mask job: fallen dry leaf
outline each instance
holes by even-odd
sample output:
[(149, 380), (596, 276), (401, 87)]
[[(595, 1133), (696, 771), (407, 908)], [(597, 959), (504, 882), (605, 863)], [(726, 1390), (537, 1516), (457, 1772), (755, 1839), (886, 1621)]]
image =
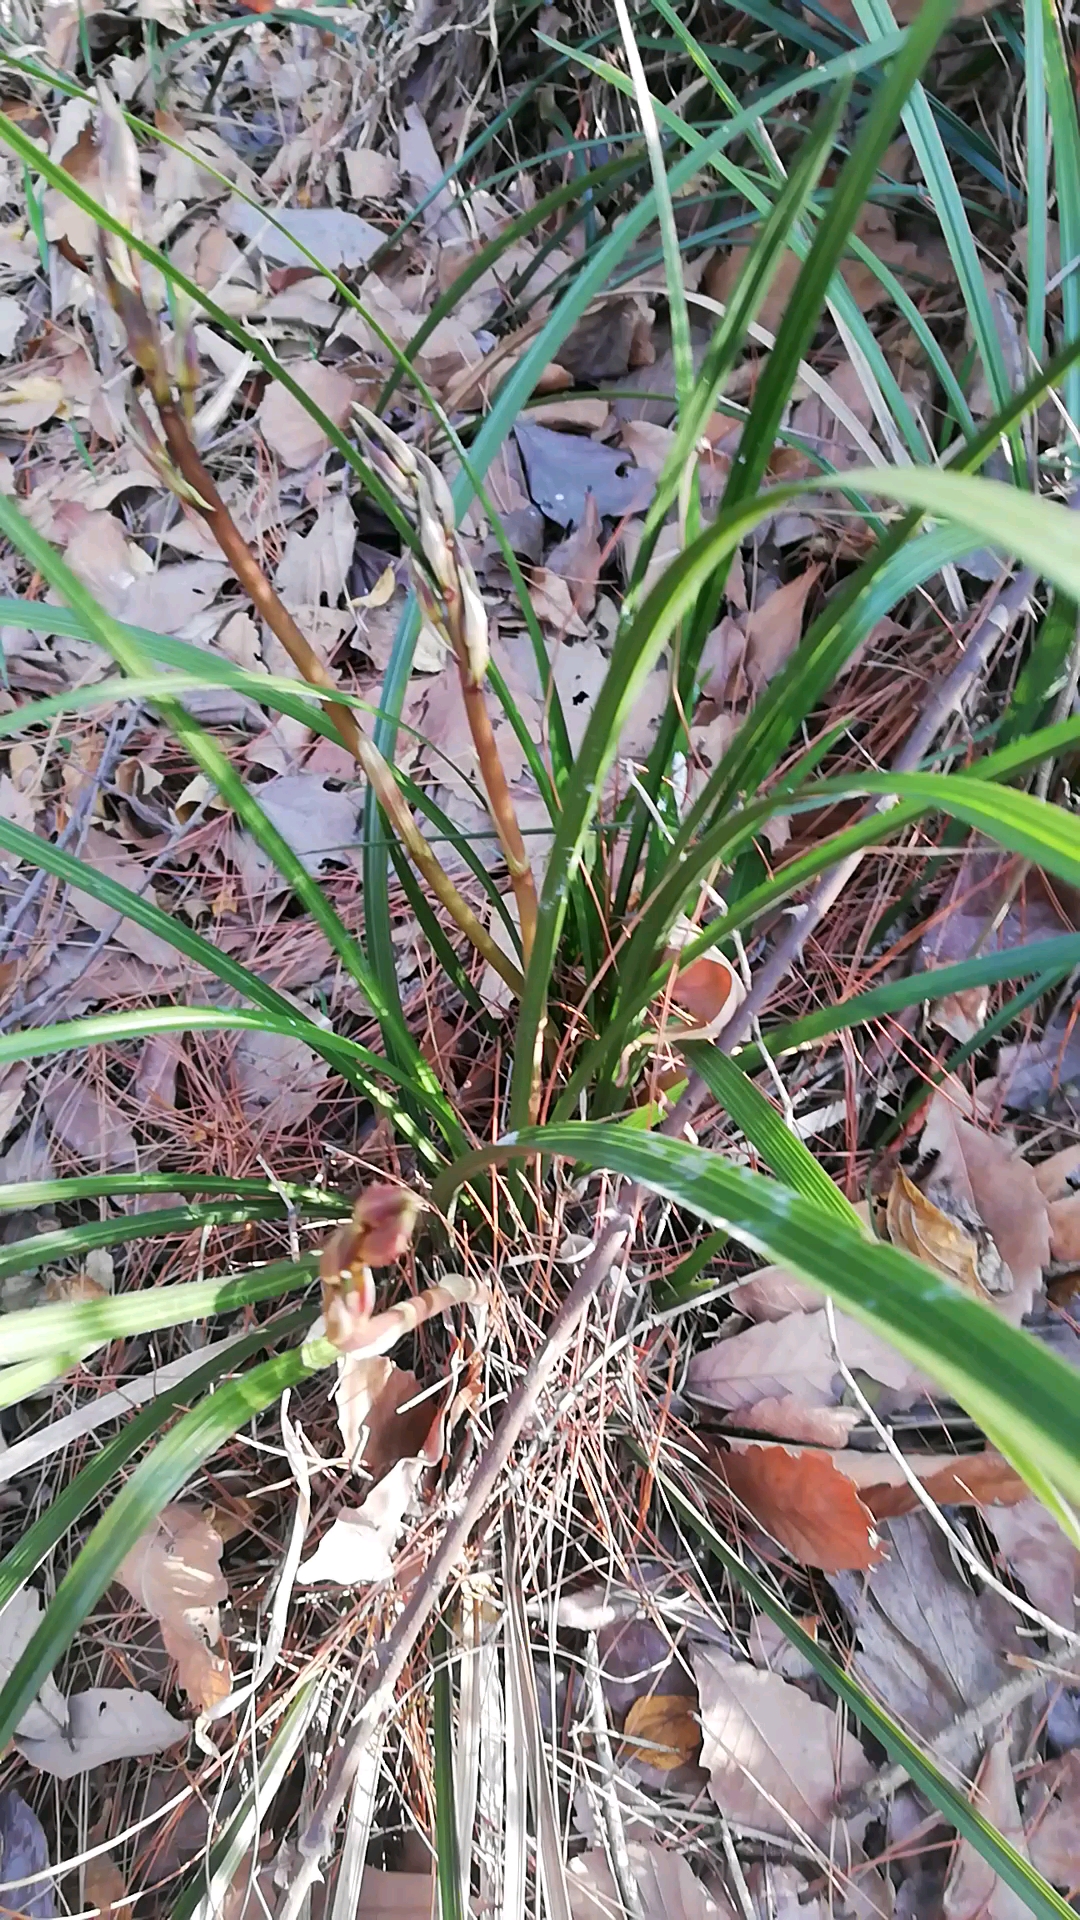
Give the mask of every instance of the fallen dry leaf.
[[(39, 1626), (42, 1609), (41, 1595), (34, 1587), (27, 1585), (20, 1588), (0, 1609), (0, 1683), (6, 1682)], [(35, 1700), (27, 1707), (16, 1728), (17, 1737), (44, 1740), (64, 1731), (69, 1721), (67, 1703), (50, 1675), (44, 1681)]]
[[(323, 431), (284, 387), (274, 381), (268, 388), (259, 409), (258, 421), (265, 440), (287, 468), (296, 469), (308, 466), (325, 452), (330, 443)], [(307, 361), (297, 367), (296, 376), (309, 396), (338, 428), (345, 426), (355, 394), (354, 384), (347, 374), (337, 368), (325, 367), (316, 362)]]
[(369, 147), (344, 151), (341, 157), (346, 170), (350, 194), (356, 199), (385, 199), (396, 193), (400, 180), (400, 169), (390, 156)]
[[(262, 210), (234, 197), (224, 212), (225, 227), (257, 245), (264, 258), (285, 267), (311, 267), (301, 245), (333, 271), (362, 266), (379, 250), (384, 236), (373, 224), (342, 208), (312, 208), (277, 206), (272, 210), (279, 227), (271, 226)], [(307, 372), (327, 372), (315, 363), (306, 363), (303, 384), (307, 385)]]
[(799, 643), (807, 598), (822, 573), (821, 564), (814, 564), (801, 575), (779, 587), (745, 616), (745, 643), (744, 668), (752, 695), (759, 693), (775, 676), (790, 657)]
[[(959, 1838), (942, 1899), (946, 1920), (1027, 1920), (1031, 1910), (1027, 1902), (1000, 1878), (970, 1840)], [(1000, 1835), (1026, 1859), (1028, 1855), (1009, 1753), (1010, 1741), (1007, 1732), (994, 1741), (986, 1755), (971, 1796), (974, 1805), (990, 1821)]]
[(292, 1034), (256, 1030), (239, 1034), (233, 1052), (233, 1074), (243, 1106), (249, 1117), (263, 1114), (271, 1116), (275, 1124), (286, 1126), (299, 1125), (323, 1099), (330, 1072), (324, 1059)]
[(897, 1168), (888, 1197), (886, 1218), (889, 1236), (894, 1245), (901, 1247), (955, 1285), (982, 1298), (988, 1298), (992, 1289), (999, 1292), (1002, 1273), (1000, 1257), (971, 1207), (952, 1199), (948, 1209), (936, 1203), (920, 1190), (902, 1168)]
[(18, 1738), (16, 1744), (26, 1761), (61, 1781), (71, 1779), (82, 1773), (92, 1773), (118, 1759), (149, 1757), (189, 1739), (190, 1726), (170, 1715), (153, 1695), (133, 1688), (121, 1689), (95, 1689), (69, 1696), (67, 1727), (41, 1739)]
[(5, 1907), (9, 1914), (22, 1916), (22, 1920), (54, 1920), (59, 1910), (54, 1879), (49, 1872), (51, 1849), (43, 1827), (37, 1815), (19, 1793), (9, 1787), (0, 1792), (0, 1854), (5, 1876)]
[(1051, 1200), (1048, 1205), (1048, 1217), (1050, 1233), (1050, 1249), (1053, 1260), (1069, 1264), (1080, 1262), (1080, 1194), (1071, 1194), (1066, 1198)]
[(715, 1648), (695, 1650), (693, 1663), (698, 1683), (703, 1738), (702, 1763), (709, 1771), (712, 1796), (728, 1819), (783, 1837), (801, 1831), (817, 1846), (830, 1847), (837, 1794), (852, 1791), (870, 1776), (871, 1766), (855, 1737), (843, 1731), (839, 1716), (775, 1673), (735, 1661)]
[(1076, 1624), (1075, 1596), (1080, 1579), (1080, 1552), (1040, 1501), (1030, 1498), (994, 1512), (990, 1522), (1000, 1551), (1010, 1571), (1022, 1584), (1032, 1604), (1070, 1631)]
[(133, 1910), (132, 1903), (127, 1899), (128, 1889), (123, 1875), (110, 1853), (95, 1854), (86, 1863), (84, 1873), (84, 1893), (86, 1906), (102, 1913), (113, 1911), (116, 1920), (128, 1920)]
[(844, 1448), (853, 1429), (863, 1418), (858, 1408), (808, 1406), (794, 1394), (763, 1397), (752, 1406), (737, 1408), (730, 1417), (730, 1425), (778, 1439), (832, 1448)]
[(549, 519), (566, 528), (582, 525), (588, 512), (588, 495), (592, 493), (595, 508), (601, 516), (616, 518), (644, 510), (654, 491), (653, 478), (634, 467), (625, 452), (605, 446), (586, 436), (556, 432), (520, 419), (513, 430), (525, 467), (532, 500)]
[(1047, 1026), (1040, 1040), (1025, 1040), (1017, 1046), (1001, 1047), (995, 1085), (1006, 1106), (1016, 1111), (1071, 1110), (1080, 1091), (1080, 1020), (1074, 1003)]
[[(858, 1646), (853, 1663), (854, 1672), (908, 1729), (928, 1739), (997, 1690), (1013, 1671), (1004, 1658), (994, 1594), (975, 1596), (959, 1577), (944, 1538), (927, 1514), (920, 1512), (882, 1524), (882, 1535), (889, 1554), (863, 1578), (851, 1573), (832, 1575), (831, 1582), (856, 1631)], [(973, 1737), (965, 1755), (949, 1755), (961, 1767), (969, 1765), (975, 1750)]]
[(622, 1759), (637, 1759), (664, 1772), (693, 1760), (701, 1741), (701, 1731), (696, 1714), (696, 1703), (686, 1695), (652, 1693), (639, 1696), (631, 1705), (624, 1723), (620, 1752)]
[(599, 513), (594, 495), (590, 492), (586, 497), (585, 512), (580, 525), (548, 553), (544, 573), (561, 577), (569, 589), (573, 613), (586, 617), (592, 613), (596, 603), (598, 579), (602, 556)]
[(386, 1356), (345, 1353), (338, 1358), (334, 1396), (345, 1457), (354, 1468), (358, 1466), (369, 1434), (368, 1423), (372, 1408), (395, 1371), (394, 1364)]
[(1049, 1202), (1066, 1199), (1080, 1189), (1080, 1143), (1075, 1142), (1033, 1168), (1036, 1181), (1045, 1199)]
[(392, 1873), (366, 1865), (364, 1872), (355, 1920), (432, 1920), (435, 1912), (435, 1879), (433, 1874)]
[[(1026, 1483), (1001, 1455), (989, 1448), (962, 1455), (911, 1454), (904, 1463), (936, 1505), (976, 1505), (982, 1507), (1013, 1504), (1026, 1498)], [(838, 1469), (854, 1481), (863, 1500), (877, 1520), (891, 1519), (916, 1510), (921, 1503), (900, 1463), (888, 1454), (867, 1454), (847, 1451), (834, 1455)]]
[(841, 1312), (835, 1312), (836, 1350), (824, 1308), (810, 1313), (793, 1313), (778, 1321), (764, 1321), (729, 1338), (720, 1340), (692, 1358), (687, 1374), (687, 1390), (694, 1398), (732, 1412), (764, 1400), (791, 1395), (809, 1407), (833, 1407), (842, 1399), (843, 1381), (836, 1356), (837, 1350), (849, 1368), (862, 1372), (898, 1392), (908, 1389), (914, 1378), (910, 1363), (869, 1329)]
[(1045, 1807), (1041, 1807), (1027, 1833), (1027, 1851), (1033, 1865), (1052, 1885), (1072, 1891), (1080, 1886), (1080, 1750), (1073, 1750), (1066, 1754), (1053, 1774), (1053, 1797)]
[(830, 1572), (870, 1568), (883, 1558), (885, 1552), (871, 1511), (861, 1498), (856, 1485), (841, 1471), (834, 1454), (810, 1448), (801, 1449), (732, 1438), (715, 1458), (716, 1467), (740, 1504), (797, 1562)]
[(756, 1322), (782, 1320), (794, 1312), (811, 1313), (821, 1305), (822, 1293), (781, 1266), (768, 1266), (759, 1270), (731, 1290), (730, 1301), (732, 1306)]
[(925, 1184), (929, 1197), (940, 1205), (943, 1194), (964, 1200), (969, 1194), (977, 1215), (991, 1236), (1011, 1282), (993, 1287), (986, 1278), (985, 1262), (980, 1261), (980, 1273), (992, 1294), (995, 1307), (1017, 1325), (1042, 1287), (1042, 1272), (1050, 1257), (1050, 1232), (1046, 1207), (1033, 1170), (1002, 1137), (984, 1132), (961, 1117), (945, 1091), (938, 1091), (930, 1102), (919, 1149), (924, 1156), (935, 1155), (935, 1162)]
[(42, 1099), (42, 1106), (53, 1132), (80, 1159), (94, 1165), (112, 1167), (133, 1167), (140, 1157), (134, 1133), (103, 1079), (88, 1080), (84, 1067), (71, 1071), (52, 1083)]
[(177, 1666), (179, 1684), (197, 1710), (205, 1711), (227, 1695), (232, 1684), (229, 1658), (212, 1650), (222, 1642), (218, 1603), (228, 1597), (228, 1586), (219, 1568), (223, 1541), (197, 1506), (173, 1501), (119, 1564), (116, 1577), (145, 1610), (159, 1622), (163, 1643)]
[[(628, 1843), (628, 1854), (637, 1890), (641, 1920), (737, 1920), (728, 1901), (715, 1898), (693, 1872), (687, 1860), (653, 1842), (636, 1839)], [(572, 1920), (616, 1920), (625, 1911), (603, 1847), (595, 1847), (571, 1860), (566, 1871)]]
[[(1026, 867), (1020, 856), (1002, 852), (977, 838), (964, 856), (959, 869), (918, 947), (917, 966), (926, 969), (966, 960), (976, 953), (999, 952), (1073, 929), (1080, 905), (1075, 891), (1057, 880), (1048, 880), (1035, 868)], [(960, 995), (951, 995), (936, 1004), (933, 1014), (939, 1025), (965, 1043), (984, 1025), (989, 1001), (989, 987), (982, 986)]]
[(393, 1554), (406, 1514), (427, 1463), (420, 1458), (398, 1460), (358, 1508), (339, 1513), (309, 1559), (302, 1564), (296, 1577), (301, 1585), (323, 1581), (342, 1586), (362, 1585), (389, 1579), (393, 1570)]

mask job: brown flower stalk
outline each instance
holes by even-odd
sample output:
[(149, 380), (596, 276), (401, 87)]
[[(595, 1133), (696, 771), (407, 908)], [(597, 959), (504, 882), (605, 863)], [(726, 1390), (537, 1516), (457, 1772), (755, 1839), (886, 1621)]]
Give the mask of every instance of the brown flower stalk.
[(457, 663), (463, 699), (491, 816), (504, 854), (518, 910), (524, 962), (527, 966), (535, 934), (537, 903), (535, 882), (494, 735), (483, 684), (489, 662), (487, 613), (472, 569), (457, 532), (452, 500), (445, 482), (432, 461), (420, 450), (407, 445), (369, 410), (356, 404), (353, 416), (367, 443), (368, 455), (402, 507), (415, 519), (432, 580), (413, 567), (414, 585), (426, 618), (446, 639)]
[[(158, 413), (166, 446), (148, 449), (187, 510), (199, 513), (261, 617), (282, 644), (300, 675), (311, 685), (334, 691), (334, 680), (277, 593), (232, 518), (190, 436), (189, 419), (197, 370), (187, 349), (185, 329), (177, 330), (178, 373), (172, 375), (158, 329), (144, 302), (135, 258), (115, 235), (101, 233), (99, 259), (108, 297), (126, 332), (130, 352), (146, 379)], [(522, 974), (494, 940), (449, 877), (421, 831), (384, 756), (362, 730), (350, 708), (332, 700), (324, 705), (343, 744), (360, 766), (386, 816), (428, 886), (472, 944), (516, 994), (522, 989)], [(138, 214), (138, 158), (132, 135), (106, 88), (99, 82), (102, 178), (106, 205), (130, 226)], [(140, 440), (153, 431), (143, 415)]]

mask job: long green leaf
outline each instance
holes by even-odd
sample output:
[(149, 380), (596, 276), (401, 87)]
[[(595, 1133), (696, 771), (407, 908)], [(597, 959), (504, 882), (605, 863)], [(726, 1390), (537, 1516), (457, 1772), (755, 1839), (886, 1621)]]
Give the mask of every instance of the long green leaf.
[(319, 1256), (314, 1254), (295, 1260), (283, 1260), (232, 1275), (170, 1285), (145, 1287), (94, 1301), (44, 1305), (4, 1315), (2, 1359), (6, 1365), (69, 1347), (88, 1347), (229, 1312), (306, 1287), (318, 1272)]
[(862, 1231), (858, 1215), (803, 1142), (793, 1133), (740, 1066), (708, 1042), (686, 1043), (681, 1050), (686, 1060), (776, 1175), (795, 1190), (837, 1216), (848, 1227)]

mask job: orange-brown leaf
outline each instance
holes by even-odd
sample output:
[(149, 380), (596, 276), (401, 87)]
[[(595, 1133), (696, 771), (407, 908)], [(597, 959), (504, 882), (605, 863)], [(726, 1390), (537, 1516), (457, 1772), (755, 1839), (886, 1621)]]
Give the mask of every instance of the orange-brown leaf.
[(801, 1449), (733, 1439), (717, 1463), (732, 1492), (760, 1526), (798, 1561), (827, 1572), (869, 1569), (885, 1556), (872, 1513), (852, 1481), (839, 1468), (833, 1453), (811, 1448)]
[(623, 1758), (637, 1760), (664, 1771), (669, 1771), (693, 1759), (701, 1743), (701, 1730), (696, 1714), (696, 1702), (692, 1696), (657, 1694), (641, 1695), (631, 1705), (626, 1715), (621, 1753)]

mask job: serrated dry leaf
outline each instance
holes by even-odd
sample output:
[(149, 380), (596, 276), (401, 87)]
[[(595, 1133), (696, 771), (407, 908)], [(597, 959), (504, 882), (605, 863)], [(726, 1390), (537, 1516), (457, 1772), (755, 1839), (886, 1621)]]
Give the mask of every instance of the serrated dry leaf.
[(56, 1730), (46, 1739), (17, 1739), (18, 1749), (30, 1764), (60, 1780), (68, 1780), (123, 1758), (140, 1758), (162, 1752), (189, 1738), (190, 1726), (170, 1715), (154, 1696), (133, 1688), (121, 1689), (95, 1689), (70, 1696), (67, 1704), (69, 1717), (66, 1731)]
[[(943, 1909), (946, 1920), (1028, 1920), (1030, 1906), (999, 1877), (970, 1840), (959, 1838), (943, 1896)], [(1028, 1857), (1009, 1753), (1010, 1742), (1007, 1732), (990, 1745), (971, 1796), (974, 1805), (1024, 1858)]]
[(1032, 1604), (1070, 1631), (1076, 1624), (1075, 1596), (1080, 1582), (1080, 1553), (1042, 1503), (1030, 1497), (993, 1513), (990, 1522), (1000, 1551), (1010, 1571), (1023, 1586)]
[(148, 1613), (158, 1620), (164, 1646), (176, 1663), (180, 1686), (198, 1711), (206, 1711), (227, 1695), (232, 1684), (228, 1658), (212, 1650), (222, 1642), (218, 1603), (228, 1597), (228, 1586), (220, 1570), (221, 1538), (197, 1506), (172, 1501), (120, 1563), (116, 1577)]
[(363, 1585), (388, 1579), (393, 1571), (393, 1555), (406, 1513), (427, 1463), (421, 1459), (402, 1459), (393, 1466), (357, 1509), (348, 1510), (338, 1515), (310, 1558), (301, 1565), (296, 1578), (301, 1585), (324, 1581), (341, 1586)]
[(696, 1650), (693, 1662), (698, 1684), (703, 1736), (702, 1763), (709, 1771), (712, 1797), (728, 1819), (783, 1837), (801, 1831), (816, 1845), (830, 1848), (838, 1794), (853, 1790), (869, 1777), (872, 1766), (853, 1735), (843, 1732), (841, 1718), (777, 1674), (740, 1663), (715, 1648)]
[[(286, 467), (296, 469), (308, 466), (327, 450), (329, 442), (323, 431), (284, 387), (275, 381), (268, 388), (259, 409), (258, 422), (267, 443)], [(306, 392), (337, 427), (345, 426), (355, 394), (355, 387), (349, 376), (338, 368), (325, 366), (309, 360), (295, 368), (296, 376)]]
[(869, 1507), (863, 1502), (854, 1483), (841, 1470), (833, 1453), (731, 1438), (724, 1453), (715, 1457), (717, 1468), (735, 1496), (751, 1517), (800, 1563), (831, 1572), (872, 1567), (883, 1558), (885, 1550)]
[[(905, 1465), (937, 1505), (973, 1505), (981, 1507), (1011, 1505), (1026, 1498), (1026, 1483), (1001, 1455), (986, 1447), (978, 1452), (953, 1456), (916, 1453), (908, 1456)], [(840, 1471), (852, 1479), (859, 1489), (860, 1496), (877, 1520), (891, 1519), (914, 1511), (921, 1503), (900, 1463), (888, 1454), (866, 1454), (848, 1450), (833, 1456)]]
[(652, 1693), (639, 1696), (631, 1705), (625, 1719), (620, 1749), (621, 1758), (639, 1760), (662, 1771), (669, 1771), (692, 1760), (701, 1742), (701, 1731), (696, 1715), (696, 1702), (687, 1695)]
[[(832, 1407), (842, 1398), (843, 1383), (826, 1312), (822, 1309), (812, 1313), (790, 1314), (778, 1322), (766, 1321), (715, 1344), (692, 1358), (687, 1375), (687, 1390), (694, 1398), (729, 1411), (754, 1406), (757, 1401), (792, 1395), (808, 1407)], [(838, 1351), (849, 1368), (863, 1372), (899, 1393), (910, 1388), (915, 1377), (910, 1363), (872, 1331), (838, 1311), (834, 1316)]]
[[(628, 1854), (640, 1905), (640, 1920), (737, 1920), (732, 1906), (709, 1892), (683, 1857), (654, 1843), (635, 1839), (628, 1843)], [(566, 1871), (572, 1920), (620, 1920), (624, 1909), (603, 1847), (595, 1847), (571, 1860)]]

